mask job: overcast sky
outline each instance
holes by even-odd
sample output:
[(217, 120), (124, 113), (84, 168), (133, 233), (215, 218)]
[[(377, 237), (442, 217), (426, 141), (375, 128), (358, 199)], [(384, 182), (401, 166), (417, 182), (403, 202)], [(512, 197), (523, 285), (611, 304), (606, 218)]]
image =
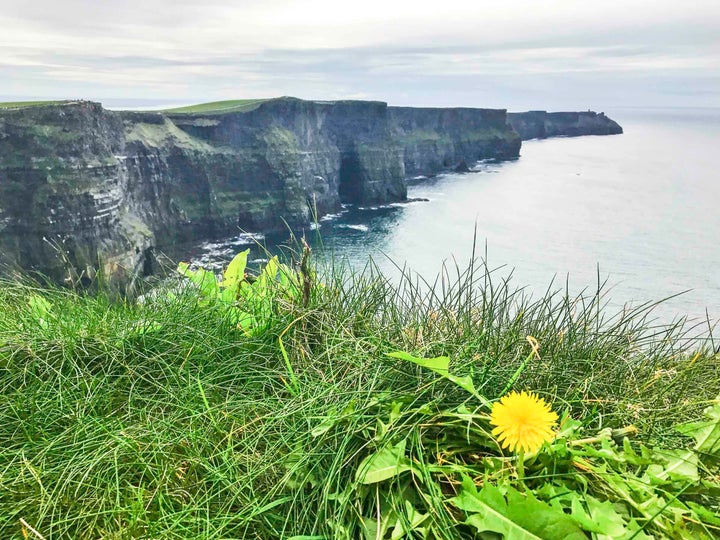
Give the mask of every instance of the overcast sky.
[(506, 0), (378, 1), (306, 0), (295, 2), (279, 0), (3, 0), (0, 15), (0, 97), (7, 99), (46, 98), (84, 98), (131, 105), (160, 100), (175, 104), (214, 100), (289, 95), (311, 99), (378, 99), (394, 104), (441, 106), (481, 106), (520, 109), (609, 109), (620, 106), (720, 106), (720, 0)]

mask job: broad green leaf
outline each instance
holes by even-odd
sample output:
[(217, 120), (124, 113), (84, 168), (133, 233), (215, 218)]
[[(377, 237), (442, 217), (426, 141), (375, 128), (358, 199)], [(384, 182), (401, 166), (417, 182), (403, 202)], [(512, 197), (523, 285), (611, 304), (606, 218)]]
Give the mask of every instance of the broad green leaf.
[(179, 264), (178, 262), (177, 272), (186, 277), (190, 277), (190, 273), (194, 272), (189, 269), (189, 264), (184, 262), (180, 262)]
[(586, 540), (586, 536), (567, 515), (554, 509), (545, 503), (536, 499), (531, 491), (526, 494), (521, 493), (512, 487), (508, 487), (506, 496), (508, 504), (507, 509), (507, 514), (513, 521), (546, 540)]
[(248, 249), (237, 254), (229, 264), (224, 272), (222, 285), (228, 289), (235, 293), (238, 285), (244, 279), (244, 275), (247, 264), (247, 260), (250, 250)]
[(278, 277), (279, 265), (278, 256), (273, 256), (266, 264), (260, 277), (265, 276), (272, 281), (276, 281)]
[(720, 396), (717, 397), (712, 405), (704, 410), (704, 416), (708, 419), (701, 421), (683, 424), (676, 427), (679, 432), (685, 435), (694, 437), (696, 441), (694, 449), (699, 452), (720, 457)]
[(485, 399), (481, 397), (475, 388), (471, 376), (458, 377), (449, 373), (449, 365), (450, 359), (444, 356), (426, 359), (413, 356), (403, 351), (395, 351), (397, 352), (387, 353), (387, 356), (398, 359), (409, 361), (431, 370), (457, 385), (471, 394), (485, 402)]
[(397, 521), (397, 517), (394, 511), (388, 507), (386, 503), (381, 504), (380, 523), (375, 518), (361, 517), (361, 524), (364, 540), (371, 540), (384, 539), (386, 536), (391, 524), (393, 524)]
[(581, 422), (572, 418), (566, 410), (562, 415), (559, 422), (559, 430), (556, 436), (556, 440), (565, 439), (569, 439), (577, 436), (582, 431), (583, 425)]
[(478, 492), (472, 480), (464, 475), (460, 495), (449, 500), (453, 505), (469, 514), (466, 523), (481, 532), (493, 532), (503, 535), (505, 540), (586, 540), (586, 535), (575, 524), (569, 516), (537, 499), (530, 493), (524, 495), (508, 485), (506, 497), (497, 487), (487, 484)]
[(257, 320), (253, 315), (234, 306), (228, 306), (227, 311), (231, 319), (232, 324), (236, 325), (239, 328), (248, 331), (257, 325)]
[(372, 518), (362, 517), (361, 522), (362, 531), (364, 540), (376, 540), (383, 537), (380, 533), (377, 520)]
[(365, 458), (360, 464), (356, 473), (356, 481), (366, 485), (380, 482), (398, 476), (404, 472), (413, 470), (412, 464), (405, 456), (405, 448), (406, 442), (404, 440), (392, 447), (386, 447), (376, 453)]
[(325, 416), (323, 420), (315, 427), (311, 431), (311, 436), (314, 438), (318, 437), (324, 434), (334, 427), (341, 419), (341, 415), (338, 415), (336, 411), (332, 411), (329, 415)]
[(571, 518), (586, 531), (593, 532), (608, 538), (620, 538), (627, 532), (623, 518), (617, 511), (614, 505), (608, 501), (602, 502), (590, 495), (581, 495), (576, 492), (571, 492)]
[(639, 524), (632, 518), (629, 523), (627, 533), (620, 538), (604, 539), (601, 540), (655, 540), (654, 537), (649, 535), (644, 532)]
[(664, 466), (657, 464), (650, 465), (647, 470), (646, 473), (653, 484), (663, 483), (669, 481), (680, 481), (694, 483), (699, 482), (700, 479), (698, 471), (698, 455), (693, 451), (667, 450), (655, 450), (655, 454), (669, 463)]
[(219, 295), (219, 299), (226, 304), (232, 304), (236, 302), (237, 298), (237, 287), (226, 287), (221, 290)]
[(474, 527), (480, 532), (494, 532), (502, 535), (507, 540), (542, 540), (541, 538), (531, 533), (509, 519), (503, 512), (506, 503), (503, 496), (499, 490), (492, 486), (487, 486), (478, 494), (473, 481), (465, 475), (462, 482), (462, 489), (460, 495), (449, 500), (453, 505), (469, 514), (465, 523)]
[(219, 290), (216, 276), (213, 273), (202, 268), (194, 271), (190, 269), (187, 263), (182, 262), (178, 264), (178, 272), (189, 279), (198, 286), (203, 295), (209, 298), (214, 299), (218, 297)]
[(715, 527), (720, 527), (720, 516), (709, 510), (705, 507), (692, 501), (687, 501), (687, 505), (695, 512), (700, 519), (709, 524)]

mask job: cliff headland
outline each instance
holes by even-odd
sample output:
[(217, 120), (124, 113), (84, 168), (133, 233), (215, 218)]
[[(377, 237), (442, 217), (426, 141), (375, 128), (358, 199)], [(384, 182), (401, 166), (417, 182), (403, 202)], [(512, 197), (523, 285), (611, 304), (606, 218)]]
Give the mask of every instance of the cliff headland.
[(605, 127), (610, 119), (594, 113), (523, 113), (518, 115), (490, 109), (389, 107), (383, 102), (344, 101), (324, 102), (280, 98), (208, 104), (159, 112), (122, 112), (105, 110), (99, 103), (84, 101), (6, 105), (0, 108), (0, 246), (3, 263), (62, 279), (71, 268), (80, 275), (92, 275), (101, 263), (108, 275), (121, 277), (151, 271), (149, 260), (153, 248), (239, 230), (267, 230), (312, 222), (313, 217), (336, 211), (342, 203), (373, 204), (405, 200), (407, 177), (433, 174), (484, 159), (515, 159), (519, 154), (522, 138), (616, 132)]
[(601, 112), (597, 113), (592, 111), (580, 112), (561, 112), (529, 111), (522, 113), (508, 113), (508, 121), (514, 130), (521, 136), (522, 140), (539, 139), (562, 136), (571, 137), (589, 135), (604, 135), (623, 134), (623, 129), (619, 124)]

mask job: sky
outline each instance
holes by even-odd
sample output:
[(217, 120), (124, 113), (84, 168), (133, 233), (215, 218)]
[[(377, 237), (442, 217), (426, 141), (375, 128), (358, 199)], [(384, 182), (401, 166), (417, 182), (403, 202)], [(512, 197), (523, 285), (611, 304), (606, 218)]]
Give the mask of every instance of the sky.
[(532, 0), (355, 1), (211, 0), (2, 0), (0, 19), (0, 100), (93, 98), (111, 106), (134, 107), (290, 95), (307, 99), (375, 99), (395, 105), (499, 107), (513, 110), (608, 109), (625, 106), (720, 107), (720, 0), (604, 0), (600, 1)]

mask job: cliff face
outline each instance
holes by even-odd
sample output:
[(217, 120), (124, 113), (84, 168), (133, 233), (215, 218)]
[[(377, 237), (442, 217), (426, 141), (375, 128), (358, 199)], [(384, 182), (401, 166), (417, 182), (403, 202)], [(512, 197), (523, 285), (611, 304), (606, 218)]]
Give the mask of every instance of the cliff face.
[(1, 111), (0, 120), (0, 261), (29, 269), (37, 270), (56, 278), (64, 277), (66, 267), (72, 266), (80, 273), (91, 274), (101, 257), (110, 271), (121, 267), (133, 270), (140, 255), (152, 245), (152, 233), (135, 210), (141, 210), (145, 201), (140, 202), (128, 194), (136, 192), (122, 156), (124, 152), (124, 135), (122, 120), (95, 103), (82, 102), (59, 106), (37, 107)]
[(508, 113), (508, 121), (512, 127), (520, 136), (524, 140), (562, 136), (602, 135), (623, 134), (622, 127), (603, 113), (597, 113), (592, 111), (582, 112), (559, 112), (549, 113), (545, 111), (531, 111), (522, 113)]
[(152, 270), (148, 256), (153, 247), (245, 229), (269, 229), (310, 222), (315, 208), (320, 215), (337, 210), (342, 202), (382, 203), (406, 198), (406, 176), (432, 173), (483, 158), (517, 158), (520, 142), (502, 110), (388, 108), (384, 102), (312, 102), (289, 98), (264, 101), (242, 111), (195, 113), (111, 112), (92, 102), (71, 102), (14, 109), (0, 109), (0, 245), (2, 261), (61, 279), (71, 270), (90, 277), (101, 261), (108, 275), (122, 277)]
[(465, 163), (471, 165), (481, 159), (512, 159), (518, 157), (521, 144), (520, 138), (514, 131), (507, 129), (507, 115), (505, 110), (457, 108), (448, 109), (438, 108), (424, 108), (390, 107), (389, 109), (394, 137), (404, 146), (404, 161), (405, 171), (408, 176), (427, 175), (436, 173)]

